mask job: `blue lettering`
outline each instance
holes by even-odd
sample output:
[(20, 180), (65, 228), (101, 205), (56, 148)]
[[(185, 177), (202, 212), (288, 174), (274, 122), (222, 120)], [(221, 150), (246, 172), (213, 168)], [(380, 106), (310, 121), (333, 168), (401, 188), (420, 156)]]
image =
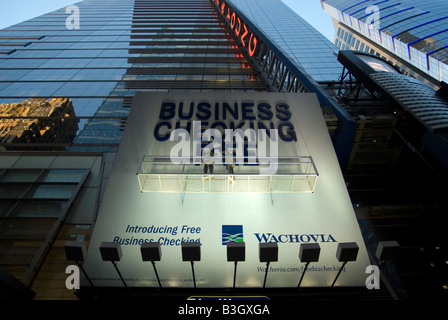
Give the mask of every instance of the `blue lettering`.
[(271, 121), (270, 124), (270, 129), (267, 128), (263, 122), (259, 121), (258, 124), (258, 130), (264, 129), (265, 131), (266, 129), (266, 134), (270, 139), (270, 135), (271, 131), (269, 130), (274, 130), (275, 128), (274, 124)]
[[(279, 137), (284, 141), (297, 141), (297, 138), (296, 133), (292, 124), (288, 122), (284, 123), (280, 123), (278, 127), (278, 129)], [(283, 129), (284, 127), (289, 128), (289, 130), (287, 129), (285, 133)]]
[(213, 123), (212, 122), (211, 128), (216, 128), (220, 126), (220, 128), (221, 126), (223, 130), (227, 129), (227, 127), (225, 123), (223, 122), (218, 121)]
[(180, 128), (187, 130), (185, 131), (190, 132), (191, 130), (191, 122), (187, 122), (186, 125), (187, 126), (181, 126), (181, 122), (179, 121), (177, 121), (175, 127), (175, 129), (182, 129)]
[(280, 103), (276, 105), (277, 114), (276, 115), (278, 119), (285, 121), (289, 120), (291, 117), (291, 112), (287, 109), (289, 109), (289, 106), (285, 103)]
[(226, 120), (226, 117), (227, 111), (230, 112), (234, 120), (238, 120), (238, 105), (236, 102), (234, 105), (234, 109), (232, 110), (228, 103), (223, 102), (223, 120)]
[(300, 242), (299, 237), (299, 235), (297, 234), (291, 234), (290, 236), (289, 234), (290, 240), (290, 242), (294, 242), (292, 243), (296, 242), (299, 243)]
[(217, 103), (219, 102), (215, 103), (215, 120), (220, 120), (219, 117), (219, 103)]
[[(159, 116), (160, 121), (156, 126), (154, 130), (154, 135), (157, 141), (167, 141), (172, 128), (177, 129), (184, 129), (191, 134), (191, 120), (196, 121), (202, 121), (200, 131), (196, 132), (199, 134), (210, 128), (209, 123), (212, 129), (219, 128), (225, 140), (224, 131), (227, 129), (235, 130), (244, 128), (248, 126), (252, 129), (264, 130), (270, 139), (271, 130), (278, 129), (279, 138), (283, 141), (288, 142), (297, 142), (297, 135), (293, 124), (288, 121), (292, 115), (286, 103), (278, 103), (275, 107), (275, 117), (280, 120), (278, 125), (271, 121), (274, 117), (274, 113), (269, 103), (263, 102), (256, 104), (252, 101), (241, 102), (241, 106), (238, 102), (231, 103), (223, 102), (215, 102), (211, 103), (204, 101), (197, 104), (193, 101), (186, 102), (184, 101), (176, 102), (164, 101), (161, 105)], [(241, 110), (242, 120), (239, 120), (239, 112)], [(206, 122), (214, 118), (215, 122)], [(168, 120), (175, 119), (175, 124)], [(222, 115), (222, 122), (219, 116)], [(225, 122), (226, 118), (229, 122)]]
[(159, 132), (161, 127), (164, 126), (168, 127), (169, 131), (171, 128), (171, 124), (168, 122), (164, 121), (157, 124), (154, 130), (154, 135), (158, 142), (159, 141), (165, 141), (169, 139), (170, 135), (170, 133), (169, 132), (164, 135), (160, 135), (160, 133)]
[(242, 112), (243, 120), (255, 120), (256, 118), (254, 114), (252, 108), (254, 107), (254, 103), (244, 102), (242, 104)]
[(266, 237), (266, 234), (262, 234), (260, 237), (260, 234), (256, 233), (253, 234), (257, 237), (257, 238), (259, 242), (270, 242), (268, 241), (271, 235), (269, 232)]
[(245, 121), (241, 121), (237, 126), (238, 127), (235, 127), (235, 123), (234, 122), (230, 122), (230, 129), (234, 130), (237, 129), (242, 129), (246, 123)]
[(159, 116), (159, 119), (164, 120), (168, 120), (174, 118), (175, 114), (175, 107), (176, 109), (175, 103), (169, 102), (163, 102), (161, 108)]
[(337, 242), (330, 233), (328, 236), (324, 234), (281, 234), (276, 236), (271, 233), (254, 233), (254, 234), (259, 242), (265, 242), (296, 243), (307, 243), (311, 241), (314, 242)]
[(257, 110), (261, 113), (258, 113), (258, 118), (262, 120), (270, 120), (273, 118), (273, 114), (271, 110), (268, 110), (272, 108), (271, 107), (269, 104), (265, 103), (261, 103), (257, 106)]
[(190, 105), (190, 109), (187, 115), (184, 115), (183, 112), (183, 107), (184, 103), (182, 102), (179, 103), (179, 108), (178, 115), (180, 119), (186, 120), (191, 119), (192, 115), (193, 115), (194, 107), (194, 102), (191, 102)]
[(211, 110), (211, 106), (210, 104), (206, 102), (201, 102), (203, 103), (199, 103), (197, 107), (198, 108), (198, 112), (196, 113), (196, 117), (200, 120), (207, 120), (211, 117), (211, 113), (210, 108)]

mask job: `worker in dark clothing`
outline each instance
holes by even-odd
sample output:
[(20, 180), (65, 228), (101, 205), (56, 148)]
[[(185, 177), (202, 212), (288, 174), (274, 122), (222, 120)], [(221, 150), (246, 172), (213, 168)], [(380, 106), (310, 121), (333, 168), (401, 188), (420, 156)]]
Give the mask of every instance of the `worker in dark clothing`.
[[(203, 162), (204, 170), (204, 174), (207, 174), (208, 172), (211, 174), (213, 174), (213, 151), (211, 151), (207, 148), (205, 148), (203, 154), (202, 158)], [(208, 181), (208, 176), (204, 176), (204, 180), (207, 181)], [(211, 176), (212, 180), (214, 180), (214, 176)]]

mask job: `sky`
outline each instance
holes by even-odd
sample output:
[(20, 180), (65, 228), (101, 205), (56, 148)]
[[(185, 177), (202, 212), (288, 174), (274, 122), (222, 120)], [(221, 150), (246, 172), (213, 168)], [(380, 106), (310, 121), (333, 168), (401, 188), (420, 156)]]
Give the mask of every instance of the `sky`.
[(333, 43), (335, 31), (332, 20), (330, 16), (323, 11), (320, 0), (282, 0), (282, 1), (309, 23), (327, 38)]
[[(2, 2), (0, 13), (0, 29), (22, 22), (41, 15), (65, 7), (79, 1), (73, 0), (2, 0)], [(333, 43), (334, 29), (330, 16), (323, 12), (320, 2), (320, 0), (283, 0), (287, 5), (300, 15)]]

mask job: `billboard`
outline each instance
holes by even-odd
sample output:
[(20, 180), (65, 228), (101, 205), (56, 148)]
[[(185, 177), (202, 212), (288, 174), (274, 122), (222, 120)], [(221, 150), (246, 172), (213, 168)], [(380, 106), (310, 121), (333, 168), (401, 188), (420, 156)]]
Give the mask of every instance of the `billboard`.
[[(366, 278), (365, 269), (370, 264), (357, 221), (322, 113), (315, 94), (238, 92), (205, 92), (148, 93), (136, 94), (114, 165), (106, 187), (90, 243), (85, 269), (96, 286), (123, 286), (119, 276), (111, 263), (102, 261), (99, 248), (102, 242), (120, 242), (123, 255), (117, 265), (128, 286), (143, 287), (158, 287), (158, 281), (150, 263), (142, 261), (140, 246), (146, 242), (160, 242), (162, 258), (156, 264), (162, 287), (193, 287), (191, 264), (182, 261), (181, 246), (183, 242), (200, 242), (201, 261), (195, 262), (195, 278), (197, 288), (232, 288), (234, 265), (227, 261), (226, 246), (227, 242), (244, 242), (246, 246), (246, 260), (238, 264), (236, 287), (262, 287), (267, 264), (259, 261), (259, 243), (274, 242), (278, 243), (278, 261), (270, 263), (266, 287), (296, 287), (305, 265), (298, 258), (300, 243), (318, 243), (321, 248), (319, 261), (310, 264), (300, 286), (326, 287), (331, 285), (342, 265), (336, 257), (338, 243), (355, 242), (360, 246), (357, 260), (346, 264), (335, 286), (363, 286)], [(213, 174), (203, 174), (202, 154), (206, 146), (216, 147), (215, 154), (224, 158), (226, 137), (240, 129), (248, 134), (243, 140), (241, 155), (246, 160), (234, 166), (234, 182), (230, 181), (225, 159), (221, 164), (215, 161)], [(290, 159), (307, 159), (307, 165), (295, 162)], [(182, 142), (188, 142), (189, 152), (183, 147)], [(218, 129), (222, 135), (212, 132), (206, 129)], [(249, 133), (256, 133), (256, 139), (251, 140)], [(194, 132), (199, 121), (201, 130)], [(210, 145), (215, 140), (223, 143)], [(254, 162), (247, 161), (252, 154)], [(236, 161), (239, 153), (234, 152)], [(263, 171), (261, 167), (272, 169)], [(265, 135), (258, 135), (263, 130)]]

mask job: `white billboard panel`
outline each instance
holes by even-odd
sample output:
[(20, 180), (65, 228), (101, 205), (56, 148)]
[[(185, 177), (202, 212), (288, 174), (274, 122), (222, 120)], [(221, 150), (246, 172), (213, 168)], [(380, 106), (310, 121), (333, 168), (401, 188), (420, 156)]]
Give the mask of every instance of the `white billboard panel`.
[[(162, 287), (193, 287), (191, 265), (182, 261), (181, 245), (183, 241), (199, 241), (201, 245), (201, 261), (194, 263), (197, 288), (232, 287), (234, 266), (232, 262), (227, 262), (226, 245), (227, 241), (246, 242), (246, 261), (238, 263), (236, 287), (262, 287), (267, 264), (259, 261), (259, 242), (278, 242), (278, 261), (270, 263), (266, 287), (296, 287), (305, 265), (298, 259), (300, 243), (317, 243), (321, 246), (320, 260), (310, 264), (300, 286), (330, 287), (342, 264), (336, 257), (338, 243), (355, 242), (360, 246), (357, 260), (346, 264), (335, 286), (363, 286), (366, 278), (365, 269), (370, 264), (363, 240), (318, 101), (314, 94), (258, 93), (138, 93), (135, 98), (113, 169), (106, 188), (90, 244), (85, 268), (96, 286), (123, 286), (112, 264), (101, 260), (99, 247), (103, 241), (120, 242), (123, 256), (117, 264), (128, 286), (158, 287), (156, 276), (149, 262), (142, 262), (140, 247), (141, 243), (158, 241), (161, 245), (162, 259), (156, 263)], [(184, 189), (166, 192), (142, 189), (138, 177), (145, 156), (169, 157), (172, 149), (178, 142), (169, 140), (169, 133), (176, 128), (176, 123), (192, 132), (193, 121), (200, 121), (203, 129), (212, 128), (252, 128), (256, 131), (261, 128), (278, 129), (278, 157), (307, 157), (313, 161), (318, 177), (311, 191), (306, 193), (301, 189), (286, 193), (282, 188), (265, 189), (261, 192), (247, 192), (242, 189), (237, 192), (214, 192), (210, 189), (194, 192)], [(242, 164), (235, 167), (236, 186), (248, 177), (256, 181), (260, 172), (254, 171), (257, 166)], [(206, 183), (226, 183), (225, 164), (214, 164), (216, 179)], [(202, 165), (191, 163), (188, 168), (190, 175), (198, 177), (199, 184), (203, 183)], [(284, 172), (281, 163), (272, 177), (284, 177), (291, 184), (295, 172)], [(171, 166), (146, 171), (153, 173), (174, 170)], [(166, 175), (161, 175), (159, 179), (167, 179)]]

